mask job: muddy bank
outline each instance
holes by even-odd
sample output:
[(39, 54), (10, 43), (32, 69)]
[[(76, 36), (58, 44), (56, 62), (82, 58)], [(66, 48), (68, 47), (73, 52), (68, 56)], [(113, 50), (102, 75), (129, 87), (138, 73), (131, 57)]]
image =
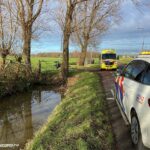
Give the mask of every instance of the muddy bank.
[(9, 81), (7, 82), (0, 82), (0, 98), (7, 96), (9, 96), (19, 92), (23, 92), (28, 90), (28, 89), (32, 87), (33, 84), (31, 82), (19, 81)]
[(49, 77), (43, 77), (45, 76), (41, 77), (43, 78), (37, 79), (36, 78), (29, 81), (27, 80), (22, 80), (10, 81), (12, 80), (6, 81), (0, 81), (0, 98), (13, 95), (14, 94), (18, 93), (27, 92), (29, 90), (31, 90), (37, 86), (46, 86), (54, 89), (54, 90), (59, 92), (62, 93), (65, 91), (66, 85), (64, 85), (64, 84), (60, 78), (59, 79), (57, 75), (53, 76), (52, 76), (48, 78)]

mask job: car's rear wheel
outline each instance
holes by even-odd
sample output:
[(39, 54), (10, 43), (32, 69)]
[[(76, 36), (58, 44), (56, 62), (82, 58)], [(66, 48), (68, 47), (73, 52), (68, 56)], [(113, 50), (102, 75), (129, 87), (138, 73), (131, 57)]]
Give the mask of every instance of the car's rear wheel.
[(133, 114), (132, 112), (131, 121), (131, 136), (132, 142), (134, 146), (137, 150), (144, 150), (144, 146), (142, 142), (141, 133), (141, 131), (138, 118), (135, 112)]

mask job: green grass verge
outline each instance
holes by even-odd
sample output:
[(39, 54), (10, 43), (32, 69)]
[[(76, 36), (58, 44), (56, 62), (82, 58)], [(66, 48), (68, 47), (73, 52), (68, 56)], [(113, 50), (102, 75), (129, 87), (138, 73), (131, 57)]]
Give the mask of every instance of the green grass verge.
[(50, 116), (47, 122), (35, 136), (35, 137), (31, 142), (26, 145), (26, 150), (44, 150), (48, 149), (55, 150), (98, 150), (102, 149), (103, 150), (107, 150), (112, 149), (113, 138), (111, 128), (106, 110), (105, 98), (103, 90), (102, 85), (100, 85), (100, 80), (98, 75), (93, 73), (84, 72), (76, 75), (78, 81), (71, 87), (67, 91), (61, 103), (58, 105)]

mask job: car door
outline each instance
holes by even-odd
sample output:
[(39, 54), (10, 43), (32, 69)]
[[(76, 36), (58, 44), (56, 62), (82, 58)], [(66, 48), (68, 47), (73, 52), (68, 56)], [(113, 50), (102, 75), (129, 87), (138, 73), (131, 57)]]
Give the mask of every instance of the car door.
[(130, 120), (130, 111), (132, 107), (132, 106), (137, 105), (137, 104), (136, 100), (138, 95), (141, 90), (140, 87), (141, 89), (141, 81), (142, 75), (145, 71), (146, 67), (146, 63), (144, 61), (140, 60), (136, 60), (134, 61), (130, 64), (131, 68), (129, 71), (128, 67), (130, 66), (127, 66), (127, 68), (124, 73), (124, 97), (123, 104), (125, 111), (126, 114), (129, 120)]

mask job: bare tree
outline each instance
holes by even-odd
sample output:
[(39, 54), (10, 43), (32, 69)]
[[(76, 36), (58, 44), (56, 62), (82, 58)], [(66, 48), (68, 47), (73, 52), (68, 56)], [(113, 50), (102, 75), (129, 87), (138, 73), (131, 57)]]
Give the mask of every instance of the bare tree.
[(42, 9), (43, 3), (44, 0), (15, 0), (16, 7), (18, 15), (19, 24), (21, 27), (22, 32), (23, 48), (23, 57), (25, 62), (28, 66), (28, 69), (31, 69), (31, 62), (30, 58), (31, 52), (31, 44), (33, 28), (33, 24), (40, 14)]
[(5, 64), (7, 55), (8, 55), (13, 48), (13, 46), (15, 42), (16, 38), (17, 26), (17, 21), (15, 20), (13, 20), (13, 15), (11, 11), (12, 6), (10, 2), (6, 0), (4, 1), (1, 0), (0, 7), (0, 50), (1, 56), (3, 60), (3, 67)]
[(67, 79), (69, 67), (69, 44), (70, 36), (72, 31), (71, 31), (73, 19), (73, 14), (77, 5), (78, 4), (83, 2), (87, 0), (66, 0), (66, 6), (67, 6), (66, 10), (67, 8), (66, 12), (65, 21), (63, 33), (63, 59), (61, 67), (61, 74), (65, 82)]
[(94, 0), (92, 1), (87, 1), (83, 3), (76, 9), (74, 23), (75, 31), (73, 34), (73, 38), (76, 43), (81, 47), (81, 52), (79, 64), (84, 66), (87, 50), (89, 45), (96, 41), (98, 41), (101, 35), (108, 30), (109, 26), (110, 26), (112, 21), (116, 16), (119, 5), (119, 1), (113, 0)]

